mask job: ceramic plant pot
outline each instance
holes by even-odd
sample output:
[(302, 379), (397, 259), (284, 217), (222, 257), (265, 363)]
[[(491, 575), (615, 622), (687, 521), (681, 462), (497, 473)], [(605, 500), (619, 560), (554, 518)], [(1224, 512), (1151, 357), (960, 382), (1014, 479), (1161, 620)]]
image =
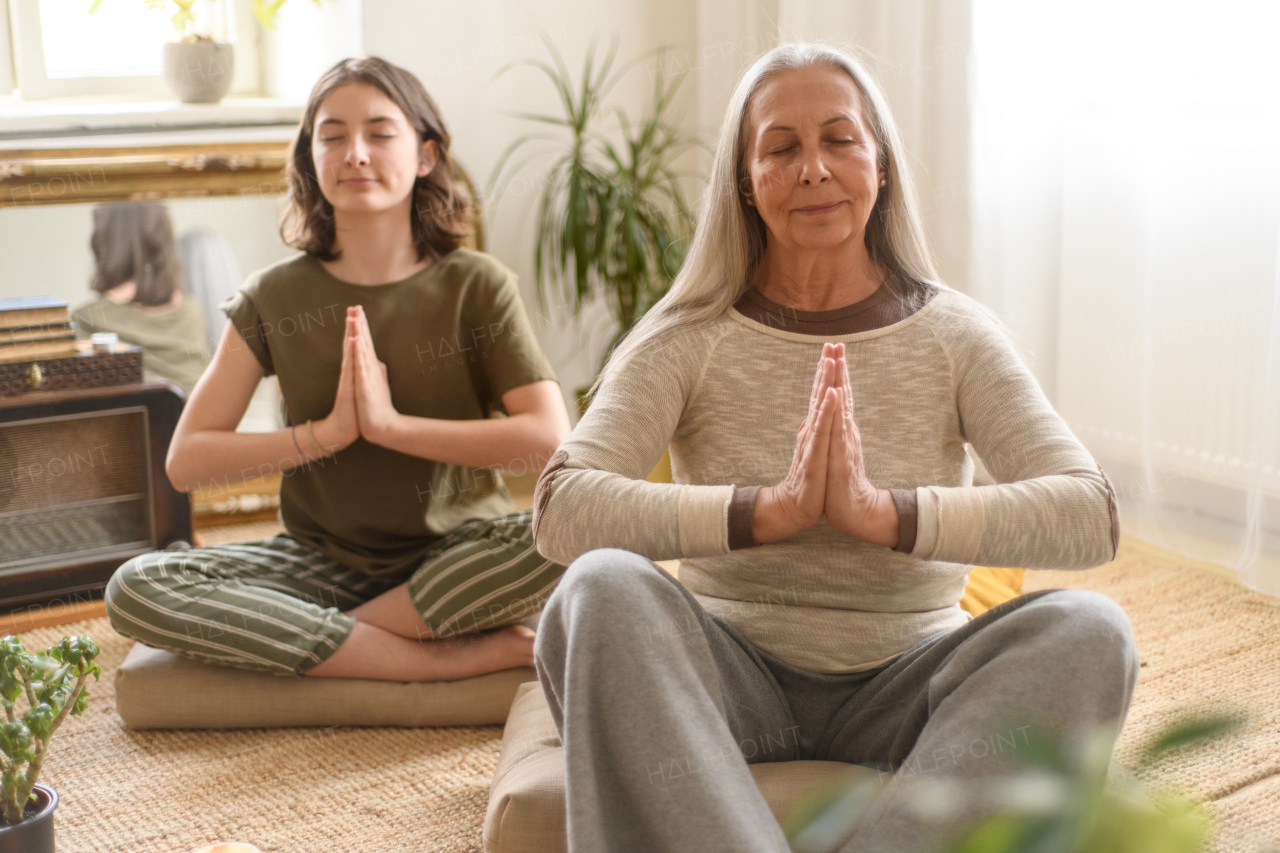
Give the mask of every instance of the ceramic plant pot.
[(164, 45), (164, 70), (166, 81), (181, 102), (188, 103), (218, 103), (231, 88), (234, 74), (234, 53), (232, 45), (215, 42), (209, 39), (200, 39), (192, 42), (169, 42)]
[(11, 825), (0, 823), (0, 853), (54, 853), (54, 813), (59, 801), (57, 793), (51, 788), (41, 783), (36, 783), (33, 792), (35, 800), (27, 804), (24, 821)]

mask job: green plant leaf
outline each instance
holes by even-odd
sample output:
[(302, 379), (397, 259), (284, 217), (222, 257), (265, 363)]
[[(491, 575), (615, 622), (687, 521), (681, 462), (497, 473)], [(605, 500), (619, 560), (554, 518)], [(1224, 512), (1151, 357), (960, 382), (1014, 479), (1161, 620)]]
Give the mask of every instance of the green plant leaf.
[[(33, 672), (38, 671), (42, 672), (56, 669), (62, 665), (62, 658), (52, 654), (32, 654), (27, 657), (27, 662), (28, 666)], [(50, 651), (56, 654), (59, 650), (55, 649)]]
[(1142, 766), (1149, 765), (1175, 751), (1223, 737), (1237, 731), (1244, 725), (1245, 719), (1242, 715), (1209, 715), (1192, 718), (1179, 722), (1164, 730), (1145, 751), (1141, 762)]
[(814, 788), (803, 796), (783, 822), (783, 828), (793, 853), (821, 853), (835, 849), (847, 839), (866, 810), (882, 790), (884, 781), (857, 773)]
[(278, 29), (278, 19), (279, 11), (287, 0), (252, 0), (252, 7), (255, 18), (260, 25), (266, 29), (273, 30)]
[(57, 715), (57, 709), (47, 702), (41, 702), (24, 714), (22, 720), (33, 737), (42, 742), (47, 742), (51, 734), (51, 728), (54, 720)]
[(76, 699), (70, 712), (71, 715), (81, 715), (87, 709), (90, 692), (87, 688), (83, 688), (80, 692)]
[(949, 853), (1010, 853), (1027, 850), (1037, 832), (1038, 828), (1034, 822), (1022, 816), (1007, 814), (1001, 814), (986, 820), (955, 846), (948, 848)]
[(544, 123), (562, 127), (573, 127), (572, 123), (567, 119), (530, 113), (516, 112), (505, 113), (511, 117), (529, 121)]
[(12, 703), (20, 697), (24, 691), (23, 683), (15, 677), (10, 669), (7, 667), (0, 671), (0, 695), (8, 706), (12, 706)]

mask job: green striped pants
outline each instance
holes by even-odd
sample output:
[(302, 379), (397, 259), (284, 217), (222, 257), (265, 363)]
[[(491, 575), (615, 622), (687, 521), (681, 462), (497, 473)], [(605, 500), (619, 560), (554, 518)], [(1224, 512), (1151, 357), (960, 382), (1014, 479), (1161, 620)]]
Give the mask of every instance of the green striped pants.
[[(328, 658), (351, 633), (356, 620), (343, 613), (405, 582), (405, 577), (373, 577), (344, 566), (310, 546), (283, 534), (269, 540), (141, 555), (120, 566), (108, 583), (104, 600), (113, 629), (142, 643), (209, 663), (297, 676)], [(531, 509), (496, 518), (463, 524), (436, 542), (408, 578), (408, 591), (417, 611), (435, 639), (472, 634), (522, 622), (540, 611), (565, 570), (540, 556), (533, 545)]]

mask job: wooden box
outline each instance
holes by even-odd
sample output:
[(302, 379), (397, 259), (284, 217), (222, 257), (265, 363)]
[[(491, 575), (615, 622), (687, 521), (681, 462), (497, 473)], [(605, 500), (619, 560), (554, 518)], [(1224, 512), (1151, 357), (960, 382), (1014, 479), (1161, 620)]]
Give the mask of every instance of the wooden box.
[(80, 351), (74, 355), (18, 361), (0, 362), (0, 398), (9, 398), (29, 393), (107, 387), (141, 382), (143, 378), (142, 350), (138, 347), (117, 344), (111, 352), (94, 352), (86, 341), (80, 345)]

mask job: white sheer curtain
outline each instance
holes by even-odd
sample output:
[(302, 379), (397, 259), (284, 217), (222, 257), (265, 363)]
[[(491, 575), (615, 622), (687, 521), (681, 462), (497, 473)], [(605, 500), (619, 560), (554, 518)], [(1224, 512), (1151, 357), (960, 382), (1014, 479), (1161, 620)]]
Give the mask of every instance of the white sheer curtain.
[(1125, 532), (1172, 551), (1234, 568), (1244, 583), (1280, 595), (1280, 50), (1280, 4), (1266, 0), (1195, 3), (1184, 0), (958, 0), (777, 0), (778, 37), (849, 45), (863, 54), (881, 79), (913, 157), (926, 219), (944, 279), (995, 309), (1015, 333), (1047, 394), (1111, 476), (1120, 496)]
[(1120, 495), (1126, 531), (1164, 548), (1233, 567), (1246, 584), (1280, 595), (1280, 52), (1280, 5), (1263, 2), (1194, 3), (1085, 0), (1050, 4), (974, 0), (972, 26), (973, 155), (971, 209), (974, 246), (971, 292), (1002, 314), (1031, 351), (1037, 373), (1061, 413), (1104, 465)]
[[(227, 324), (227, 319), (218, 306), (238, 291), (244, 279), (230, 244), (217, 230), (199, 228), (184, 233), (177, 241), (177, 254), (183, 268), (184, 284), (187, 295), (198, 302), (204, 310), (210, 355), (216, 352), (219, 341)], [(283, 427), (285, 423), (277, 377), (271, 376), (260, 382), (237, 429), (242, 432), (269, 432)]]
[(232, 248), (221, 234), (211, 229), (196, 229), (185, 233), (177, 241), (176, 249), (183, 271), (185, 292), (200, 304), (205, 316), (209, 354), (215, 352), (227, 320), (218, 306), (237, 292), (244, 279)]

